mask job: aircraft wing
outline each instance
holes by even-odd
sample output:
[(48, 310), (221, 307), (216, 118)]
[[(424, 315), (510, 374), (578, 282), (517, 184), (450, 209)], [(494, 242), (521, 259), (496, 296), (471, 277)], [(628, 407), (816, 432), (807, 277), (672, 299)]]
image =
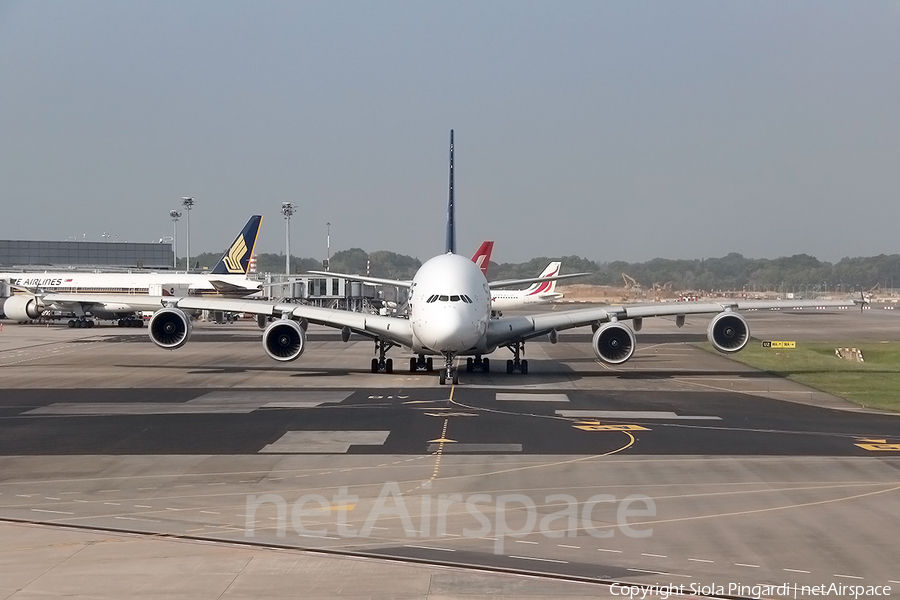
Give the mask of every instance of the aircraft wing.
[(574, 273), (572, 274), (568, 274), (545, 277), (534, 277), (521, 279), (499, 280), (487, 283), (491, 289), (498, 289), (540, 282), (558, 280), (591, 275), (593, 273)]
[(346, 328), (351, 331), (370, 338), (380, 337), (408, 347), (412, 345), (412, 329), (408, 319), (295, 304), (238, 299), (189, 297), (179, 298), (158, 298), (167, 306), (190, 310), (218, 310), (230, 312), (239, 312), (276, 317), (286, 314), (312, 323), (340, 329)]
[(74, 293), (47, 293), (39, 296), (43, 303), (63, 308), (79, 305), (83, 306), (96, 305), (109, 306), (114, 305), (119, 310), (147, 311), (156, 310), (162, 307), (162, 302), (166, 297), (135, 294), (96, 294)]
[(115, 306), (118, 310), (155, 311), (165, 306), (174, 307), (190, 311), (199, 310), (211, 310), (279, 317), (285, 313), (312, 323), (340, 329), (348, 328), (352, 332), (371, 338), (379, 337), (406, 346), (412, 346), (412, 330), (408, 319), (302, 305), (235, 298), (223, 298), (183, 297), (117, 294), (47, 294), (41, 297), (44, 303), (64, 307), (96, 305)]
[(720, 302), (657, 303), (642, 305), (621, 305), (539, 313), (531, 316), (506, 317), (490, 320), (487, 345), (496, 346), (540, 336), (556, 331), (589, 325), (600, 325), (609, 321), (671, 316), (675, 317), (696, 314), (714, 314), (732, 310), (781, 310), (854, 307), (859, 304), (858, 300), (792, 300), (776, 301), (752, 300), (724, 300)]
[(365, 276), (339, 273), (327, 271), (307, 271), (310, 274), (329, 277), (333, 277), (381, 285), (387, 285), (408, 288), (412, 285), (412, 280), (396, 280), (381, 278), (377, 278)]

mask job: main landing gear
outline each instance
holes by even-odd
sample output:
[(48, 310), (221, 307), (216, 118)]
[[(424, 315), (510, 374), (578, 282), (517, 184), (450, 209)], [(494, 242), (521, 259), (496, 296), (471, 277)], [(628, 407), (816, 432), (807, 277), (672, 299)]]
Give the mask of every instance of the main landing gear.
[(433, 372), (433, 361), (432, 357), (426, 357), (423, 355), (418, 355), (418, 357), (411, 357), (409, 361), (409, 369), (411, 373), (417, 372), (418, 370), (423, 369), (427, 372)]
[(449, 382), (456, 386), (459, 382), (458, 375), (458, 370), (453, 365), (454, 353), (450, 352), (443, 353), (445, 364), (439, 374), (439, 381), (440, 385), (444, 385)]
[(142, 328), (144, 325), (143, 319), (139, 318), (131, 317), (127, 317), (129, 318), (119, 319), (117, 323), (119, 327), (127, 327)]
[(506, 347), (515, 354), (513, 359), (507, 360), (506, 369), (507, 374), (511, 374), (517, 371), (523, 374), (528, 374), (528, 361), (524, 359), (520, 359), (520, 354), (524, 354), (524, 342), (516, 342)]
[(375, 351), (379, 354), (378, 358), (373, 358), (371, 362), (371, 372), (373, 373), (384, 372), (389, 374), (393, 372), (393, 363), (392, 359), (386, 357), (386, 352), (395, 345), (393, 342), (379, 339), (375, 341)]
[(475, 370), (479, 370), (486, 373), (490, 371), (490, 358), (482, 358), (480, 354), (475, 357), (468, 357), (466, 361), (466, 372), (472, 372)]
[(82, 317), (75, 319), (70, 319), (68, 322), (68, 328), (94, 328), (95, 324), (94, 320)]

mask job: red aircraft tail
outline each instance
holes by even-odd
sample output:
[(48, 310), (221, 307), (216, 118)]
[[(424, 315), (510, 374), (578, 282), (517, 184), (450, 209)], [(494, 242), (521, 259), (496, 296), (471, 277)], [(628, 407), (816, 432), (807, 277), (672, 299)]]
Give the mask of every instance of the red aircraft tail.
[(494, 243), (493, 241), (484, 241), (473, 256), (472, 260), (480, 269), (485, 276), (487, 276), (487, 272)]

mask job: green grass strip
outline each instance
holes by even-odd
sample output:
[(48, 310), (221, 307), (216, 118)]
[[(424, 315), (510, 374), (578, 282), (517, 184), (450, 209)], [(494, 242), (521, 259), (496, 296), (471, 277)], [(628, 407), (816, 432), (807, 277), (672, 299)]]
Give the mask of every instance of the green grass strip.
[[(745, 349), (728, 357), (736, 361), (807, 386), (848, 400), (865, 407), (896, 411), (900, 411), (900, 343), (896, 342), (797, 342), (796, 349), (782, 349), (762, 348), (760, 340), (752, 339)], [(838, 358), (835, 353), (837, 347), (861, 349), (864, 360), (862, 363)], [(711, 345), (704, 343), (703, 348), (713, 352)]]

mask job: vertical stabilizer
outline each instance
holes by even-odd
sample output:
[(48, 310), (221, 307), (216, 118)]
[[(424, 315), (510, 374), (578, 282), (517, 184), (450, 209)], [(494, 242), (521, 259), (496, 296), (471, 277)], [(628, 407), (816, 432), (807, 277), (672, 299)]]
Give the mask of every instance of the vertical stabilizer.
[(454, 193), (454, 130), (450, 131), (450, 157), (449, 180), (449, 194), (447, 220), (446, 245), (445, 253), (456, 253), (455, 218)]
[[(541, 281), (535, 283), (527, 289), (525, 295), (530, 296), (551, 293), (555, 293), (556, 284), (556, 280), (552, 280), (548, 281)], [(561, 262), (550, 262), (539, 277), (542, 278), (553, 277), (559, 274)]]
[(249, 269), (250, 259), (253, 254), (261, 222), (262, 215), (254, 215), (249, 220), (211, 272), (215, 274), (247, 275)]
[(489, 265), (494, 243), (493, 241), (484, 241), (473, 256), (472, 260), (479, 268), (486, 277)]

